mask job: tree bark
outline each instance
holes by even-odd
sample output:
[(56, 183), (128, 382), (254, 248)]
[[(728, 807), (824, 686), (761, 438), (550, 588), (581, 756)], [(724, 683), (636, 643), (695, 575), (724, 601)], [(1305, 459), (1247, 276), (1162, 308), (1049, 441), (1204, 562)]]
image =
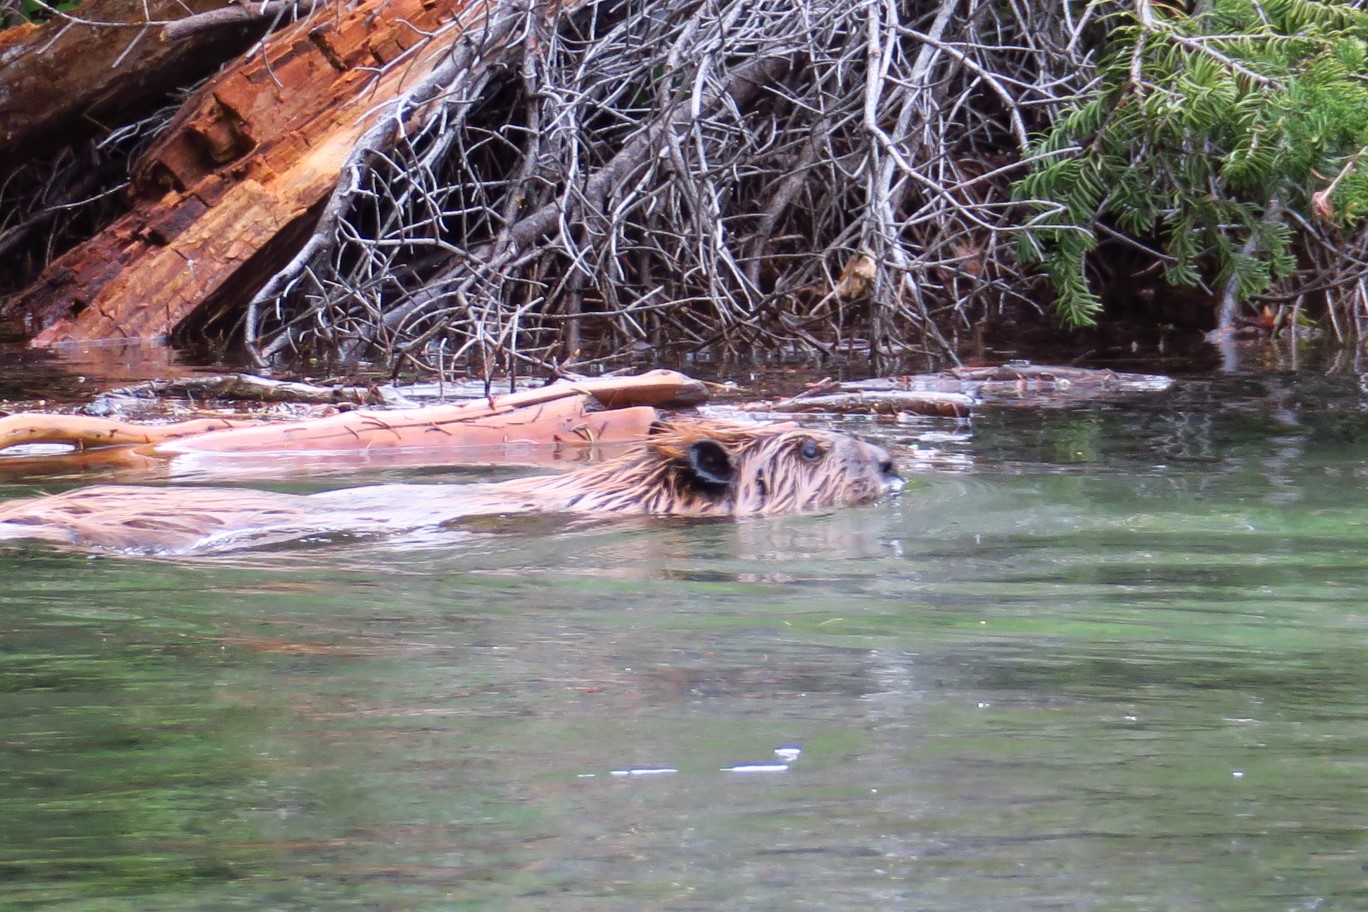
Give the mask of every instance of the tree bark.
[[(194, 82), (246, 47), (253, 35), (241, 27), (200, 33), (185, 41), (161, 41), (159, 21), (221, 9), (228, 0), (88, 0), (79, 7), (79, 21), (58, 16), (46, 23), (18, 25), (0, 32), (0, 69), (3, 73), (3, 89), (0, 93), (0, 170), (48, 153), (56, 145), (94, 135), (130, 111), (148, 111), (161, 104), (168, 91)], [(100, 23), (120, 23), (118, 28)]]
[[(449, 57), (453, 35), (478, 42), (479, 26), (498, 0), (364, 0), (350, 7), (333, 7), (270, 34), (257, 52), (239, 59), (194, 94), (159, 140), (133, 168), (131, 212), (50, 264), (36, 282), (10, 302), (6, 311), (33, 331), (35, 346), (114, 339), (164, 338), (209, 298), (227, 306), (249, 297), (303, 239), (359, 138), (384, 118), (393, 102)], [(217, 33), (190, 28), (190, 37)]]

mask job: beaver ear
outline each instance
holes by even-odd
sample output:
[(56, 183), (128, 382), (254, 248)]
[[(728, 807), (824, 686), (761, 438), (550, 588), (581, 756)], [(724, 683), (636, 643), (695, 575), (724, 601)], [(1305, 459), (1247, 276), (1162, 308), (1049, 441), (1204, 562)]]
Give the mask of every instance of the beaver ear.
[(706, 483), (718, 485), (730, 485), (735, 479), (735, 468), (730, 455), (724, 446), (715, 440), (704, 438), (691, 443), (687, 450), (687, 456), (690, 467), (698, 478)]

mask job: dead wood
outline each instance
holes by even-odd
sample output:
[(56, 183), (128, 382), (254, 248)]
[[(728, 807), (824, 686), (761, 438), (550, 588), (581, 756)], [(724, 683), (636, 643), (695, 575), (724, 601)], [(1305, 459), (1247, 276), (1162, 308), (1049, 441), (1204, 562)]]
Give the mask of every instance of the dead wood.
[(160, 106), (166, 92), (204, 77), (224, 60), (241, 51), (250, 39), (241, 33), (225, 41), (222, 34), (189, 41), (169, 42), (161, 40), (162, 23), (191, 14), (206, 14), (224, 7), (226, 0), (86, 0), (77, 12), (55, 15), (44, 24), (23, 24), (0, 31), (0, 62), (3, 66), (4, 91), (0, 93), (0, 168), (47, 153), (56, 143), (69, 143), (77, 136), (97, 136), (102, 125), (118, 121), (129, 109), (147, 114), (147, 108)]
[(0, 452), (16, 446), (36, 444), (66, 444), (80, 450), (109, 447), (150, 445), (173, 439), (259, 424), (258, 420), (217, 418), (198, 419), (168, 424), (132, 424), (111, 419), (76, 415), (25, 413), (0, 417)]
[(380, 405), (386, 402), (385, 396), (375, 387), (359, 386), (333, 386), (280, 380), (248, 374), (185, 377), (168, 380), (154, 380), (104, 391), (93, 405), (103, 410), (113, 409), (120, 400), (160, 400), (171, 398), (199, 401), (313, 404), (319, 405), (360, 404)]
[[(0, 32), (0, 263), (0, 295), (10, 295), (29, 286), (57, 256), (100, 231), (126, 211), (130, 162), (170, 117), (169, 107), (179, 103), (179, 90), (209, 76), (220, 64), (243, 51), (263, 30), (235, 28), (172, 43), (160, 40), (161, 21), (222, 6), (228, 0), (86, 0), (78, 13), (53, 10), (47, 23), (15, 25)], [(14, 328), (30, 334), (43, 328), (41, 323), (19, 322)]]
[(699, 382), (670, 371), (653, 371), (637, 377), (607, 378), (561, 383), (473, 402), (397, 410), (357, 410), (308, 422), (225, 430), (157, 447), (159, 453), (324, 450), (372, 450), (378, 447), (407, 448), (452, 448), (536, 443), (613, 442), (642, 437), (660, 408), (675, 408), (698, 404), (706, 398), (706, 388)]
[(491, 5), (475, 0), (366, 0), (353, 6), (336, 6), (325, 19), (301, 21), (268, 36), (259, 53), (239, 61), (196, 93), (133, 170), (133, 210), (51, 264), (37, 282), (10, 304), (9, 311), (39, 329), (34, 344), (166, 336), (207, 299), (229, 300), (258, 286), (260, 272), (284, 261), (330, 191), (359, 140), (381, 122), (390, 133), (402, 132), (404, 112), (393, 109), (397, 99), (433, 95), (423, 77), (452, 59), (448, 47), (458, 36), (478, 47)]
[[(142, 42), (184, 46), (271, 18), (271, 34), (189, 97), (169, 122), (111, 127), (110, 136), (157, 131), (128, 178), (131, 209), (121, 217), (63, 202), (89, 214), (94, 236), (72, 248), (78, 228), (53, 224), (52, 194), (30, 193), (19, 226), (53, 241), (26, 248), (50, 258), (42, 274), (3, 309), (34, 332), (38, 344), (209, 331), (233, 337), (262, 364), (308, 356), (359, 357), (442, 372), (458, 366), (489, 378), (501, 368), (547, 367), (627, 348), (678, 346), (735, 352), (764, 347), (882, 355), (921, 349), (954, 360), (955, 329), (1031, 294), (1014, 261), (1008, 185), (1028, 135), (1087, 80), (1088, 67), (1073, 51), (1086, 22), (1067, 5), (992, 5), (983, 0), (886, 0), (857, 4), (783, 0), (566, 0), (357, 0), (353, 3), (270, 1), (200, 6)], [(62, 200), (106, 199), (120, 190), (104, 176), (84, 185), (80, 166), (62, 164)]]
[[(702, 403), (707, 397), (706, 386), (682, 374), (658, 369), (641, 375), (565, 382), (474, 401), (399, 410), (354, 410), (318, 419), (294, 422), (211, 419), (159, 425), (136, 424), (86, 416), (25, 414), (0, 418), (0, 452), (25, 444), (58, 443), (76, 448), (71, 455), (0, 457), (0, 472), (9, 476), (66, 470), (148, 465), (148, 459), (232, 457), (257, 454), (278, 474), (290, 465), (290, 455), (325, 454), (333, 458), (364, 455), (366, 460), (409, 465), (507, 461), (510, 448), (587, 447), (626, 443), (644, 438), (663, 409), (681, 409)], [(526, 453), (519, 453), (518, 462), (528, 462)]]
[(513, 78), (491, 82), (486, 65), (455, 74), (447, 92), (457, 100), (371, 160), (367, 192), (360, 173), (347, 176), (305, 247), (253, 300), (244, 327), (248, 345), (267, 361), (296, 352), (361, 351), (438, 371), (448, 364), (548, 366), (575, 356), (582, 342), (608, 347), (673, 345), (736, 352), (757, 346), (872, 355), (919, 349), (954, 360), (954, 327), (1029, 295), (1015, 267), (1007, 187), (1030, 129), (1083, 70), (1065, 49), (1083, 26), (1068, 9), (991, 6), (978, 0), (908, 0), (855, 4), (781, 0), (672, 1), (646, 4), (589, 3), (593, 15), (532, 16), (502, 58)]
[[(749, 149), (750, 117), (758, 106), (762, 119), (789, 108), (812, 113), (859, 101), (860, 91), (829, 98), (820, 75), (806, 72), (816, 57), (822, 67), (857, 71), (874, 57), (862, 42), (832, 47), (831, 37), (863, 34), (836, 9), (688, 5), (652, 15), (596, 18), (592, 29), (561, 33), (531, 30), (526, 41), (551, 48), (544, 59), (523, 57), (525, 128), (498, 133), (522, 158), (513, 172), (488, 168), (484, 155), (460, 155), (460, 149), (478, 149), (485, 126), (464, 110), (453, 111), (440, 133), (419, 134), (385, 160), (386, 189), (365, 205), (366, 221), (412, 226), (398, 245), (378, 250), (356, 226), (354, 212), (321, 224), (307, 248), (254, 300), (245, 334), (264, 357), (305, 345), (320, 332), (438, 368), (446, 358), (487, 363), (498, 356), (542, 365), (559, 344), (572, 348), (589, 311), (598, 310), (627, 339), (658, 341), (668, 338), (696, 343), (796, 339), (826, 350), (809, 326), (841, 328), (845, 314), (802, 314), (809, 302), (787, 290), (774, 327), (760, 313), (767, 291), (747, 281), (757, 270), (741, 262), (741, 251), (759, 262), (774, 251), (744, 235), (755, 210), (722, 211), (723, 200), (752, 201), (744, 176), (794, 170), (789, 150), (819, 137), (823, 152), (836, 155), (831, 123), (801, 127)], [(449, 256), (421, 256), (437, 269), (416, 268), (400, 254), (409, 237), (447, 220), (463, 226)], [(826, 203), (850, 214), (841, 165), (815, 159), (812, 170), (798, 169), (805, 190), (822, 181)], [(799, 185), (790, 179), (759, 211), (766, 240), (800, 208)], [(901, 284), (866, 283), (875, 304), (912, 305), (928, 325), (924, 303), (907, 300)], [(314, 302), (288, 318), (280, 304), (290, 292)], [(840, 261), (861, 259), (843, 233)], [(908, 269), (913, 258), (904, 255), (885, 267)], [(582, 127), (603, 119), (613, 135)], [(381, 302), (395, 285), (404, 287), (388, 307)], [(803, 224), (783, 240), (814, 232)], [(843, 282), (839, 298), (860, 296)], [(435, 236), (431, 247), (440, 251), (450, 242)], [(474, 76), (452, 87), (465, 93)], [(955, 4), (944, 3), (938, 22)], [(866, 74), (877, 83), (888, 73)]]
[(1014, 362), (1004, 365), (975, 368), (958, 368), (940, 373), (874, 379), (843, 384), (844, 388), (874, 394), (893, 392), (952, 392), (970, 395), (986, 406), (1060, 407), (1123, 395), (1143, 395), (1166, 392), (1175, 382), (1167, 376), (1117, 372), (1112, 370), (1030, 364), (1025, 362)]
[(1095, 385), (1106, 389), (1146, 391), (1165, 389), (1173, 383), (1172, 379), (1164, 376), (1121, 372), (1105, 369), (1033, 364), (1029, 362), (1010, 362), (1003, 365), (973, 368), (960, 367), (945, 373), (950, 376), (974, 382), (1003, 381), (1012, 382), (1027, 380), (1054, 383), (1067, 390), (1069, 384)]
[(469, 447), (492, 447), (529, 444), (618, 442), (643, 436), (658, 413), (652, 408), (591, 413), (580, 396), (571, 396), (539, 404), (507, 407), (501, 403), (436, 406), (394, 411), (359, 410), (304, 422), (224, 430), (155, 446), (157, 454), (322, 451), (373, 451), (380, 448), (451, 450)]
[(1041, 365), (1018, 362), (998, 366), (954, 369), (943, 372), (837, 383), (826, 379), (791, 398), (773, 403), (753, 403), (744, 407), (751, 411), (856, 413), (880, 415), (903, 413), (962, 418), (969, 417), (975, 408), (985, 406), (1063, 407), (1123, 395), (1150, 394), (1167, 391), (1175, 382), (1166, 376), (1116, 372), (1111, 370)]
[(325, 0), (264, 0), (264, 2), (246, 2), (220, 8), (167, 22), (161, 30), (162, 40), (169, 42), (182, 42), (191, 37), (228, 28), (278, 20), (285, 16), (298, 15), (307, 17), (317, 8), (324, 5)]
[(799, 396), (772, 404), (756, 403), (745, 406), (747, 411), (790, 412), (824, 412), (842, 414), (896, 415), (906, 413), (940, 417), (969, 418), (976, 400), (972, 396), (953, 392), (922, 392), (889, 390), (885, 391), (857, 391), (827, 395)]

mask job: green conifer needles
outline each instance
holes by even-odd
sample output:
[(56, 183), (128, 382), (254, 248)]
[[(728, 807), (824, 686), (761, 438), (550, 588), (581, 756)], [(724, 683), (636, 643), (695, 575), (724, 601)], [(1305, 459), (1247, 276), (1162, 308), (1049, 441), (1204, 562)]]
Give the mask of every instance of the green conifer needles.
[(1019, 245), (1023, 263), (1042, 268), (1057, 292), (1056, 313), (1066, 326), (1091, 325), (1102, 306), (1088, 282), (1085, 261), (1103, 232), (1161, 256), (1166, 280), (1172, 284), (1226, 287), (1241, 301), (1265, 291), (1295, 269), (1298, 238), (1313, 218), (1346, 226), (1368, 213), (1368, 104), (1368, 16), (1358, 4), (1301, 0), (1212, 0), (1193, 15), (1174, 7), (1140, 0), (1127, 10), (1114, 3), (1091, 92), (1067, 110), (1034, 145), (1030, 172), (1015, 185), (1014, 194), (1030, 214)]

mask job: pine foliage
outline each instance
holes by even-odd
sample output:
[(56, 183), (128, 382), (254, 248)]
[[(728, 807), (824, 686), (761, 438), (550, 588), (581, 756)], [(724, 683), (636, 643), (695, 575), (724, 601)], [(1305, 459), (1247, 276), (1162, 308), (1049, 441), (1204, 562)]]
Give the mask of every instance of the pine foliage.
[(1368, 16), (1358, 4), (1296, 0), (1216, 0), (1195, 4), (1197, 11), (1140, 0), (1137, 4), (1105, 4), (1107, 32), (1100, 53), (1095, 89), (1069, 108), (1034, 145), (1031, 170), (1015, 185), (1014, 194), (1031, 212), (1019, 245), (1023, 263), (1040, 267), (1058, 292), (1055, 308), (1061, 322), (1071, 326), (1091, 325), (1102, 306), (1087, 277), (1087, 259), (1104, 231), (1161, 253), (1165, 277), (1171, 284), (1229, 287), (1240, 301), (1263, 292), (1295, 269), (1296, 234), (1315, 218), (1348, 227), (1368, 213), (1368, 119)]

